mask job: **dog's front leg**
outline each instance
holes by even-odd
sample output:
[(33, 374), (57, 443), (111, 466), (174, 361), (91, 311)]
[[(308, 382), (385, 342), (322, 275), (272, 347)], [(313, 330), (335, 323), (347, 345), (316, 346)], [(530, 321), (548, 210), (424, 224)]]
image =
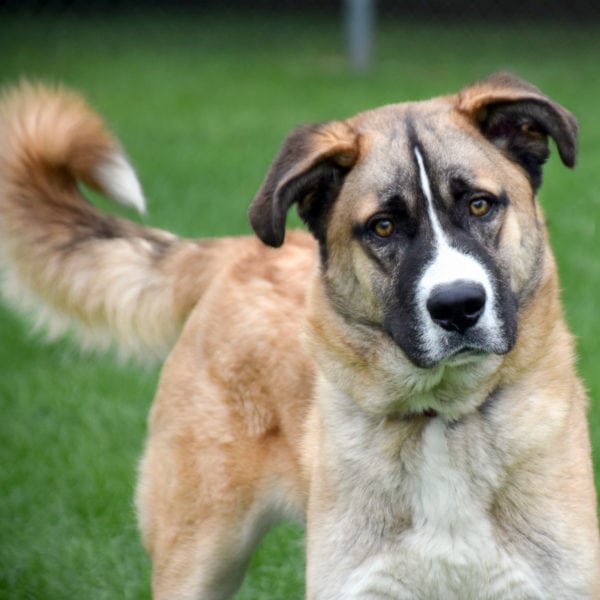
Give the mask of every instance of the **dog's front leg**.
[[(372, 437), (352, 408), (344, 412), (344, 418), (333, 418), (338, 425), (337, 431), (333, 432), (324, 426), (328, 420), (315, 405), (307, 424), (308, 435), (304, 443), (308, 453), (306, 458), (310, 482), (307, 516), (307, 575), (306, 580), (307, 600), (345, 600), (356, 599), (413, 598), (398, 577), (392, 576), (373, 561), (408, 524), (403, 521), (402, 510), (391, 502), (390, 488), (375, 485), (377, 481), (386, 481), (394, 489), (398, 483), (389, 468), (389, 461), (373, 461), (368, 458), (387, 453), (385, 435)], [(320, 381), (319, 390), (331, 400), (330, 407), (343, 400), (326, 382)], [(349, 446), (360, 449), (356, 453)], [(387, 500), (381, 498), (382, 493), (387, 496)]]

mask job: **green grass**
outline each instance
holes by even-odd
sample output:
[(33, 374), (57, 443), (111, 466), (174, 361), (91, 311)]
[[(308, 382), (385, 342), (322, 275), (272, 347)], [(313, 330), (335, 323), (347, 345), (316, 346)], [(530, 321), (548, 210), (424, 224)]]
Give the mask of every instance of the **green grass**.
[[(295, 124), (345, 116), (379, 104), (454, 91), (465, 83), (499, 68), (509, 68), (530, 79), (577, 114), (581, 125), (581, 154), (577, 170), (570, 173), (554, 157), (548, 166), (541, 198), (546, 208), (560, 268), (567, 316), (579, 339), (580, 367), (593, 399), (600, 397), (600, 331), (596, 298), (600, 287), (598, 224), (600, 217), (600, 121), (596, 115), (600, 90), (600, 30), (546, 25), (507, 27), (472, 22), (461, 26), (381, 23), (374, 68), (367, 74), (355, 74), (345, 65), (338, 22), (302, 17), (275, 19), (231, 14), (215, 16), (62, 19), (1, 17), (0, 22), (0, 84), (26, 77), (62, 82), (82, 90), (117, 131), (138, 170), (151, 206), (148, 223), (194, 237), (249, 232), (244, 213), (286, 131)], [(158, 371), (118, 365), (109, 357), (80, 357), (69, 343), (45, 345), (28, 334), (28, 326), (0, 307), (0, 570), (0, 599), (148, 598), (150, 564), (138, 541), (132, 504), (136, 465), (144, 439), (146, 419)], [(303, 595), (302, 532), (287, 524), (269, 535), (256, 554), (239, 599), (300, 599)], [(600, 450), (600, 409), (593, 403), (590, 416), (595, 453)]]

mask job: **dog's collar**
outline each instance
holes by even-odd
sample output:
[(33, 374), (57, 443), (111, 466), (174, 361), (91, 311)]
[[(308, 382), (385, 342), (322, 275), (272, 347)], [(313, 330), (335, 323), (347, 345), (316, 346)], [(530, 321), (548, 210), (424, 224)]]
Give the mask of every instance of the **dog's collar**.
[(434, 409), (425, 409), (425, 410), (421, 412), (418, 416), (420, 416), (428, 418), (434, 418), (438, 416), (438, 412)]
[(432, 419), (438, 416), (439, 414), (435, 409), (430, 408), (417, 412), (413, 412), (406, 414), (402, 415), (398, 415), (400, 419), (405, 420), (412, 420), (422, 418), (428, 419)]
[[(492, 390), (488, 395), (484, 401), (478, 408), (479, 413), (484, 416), (488, 414), (492, 411), (499, 396), (502, 392), (503, 387), (499, 386)], [(419, 412), (411, 413), (405, 416), (405, 419), (424, 418), (431, 419), (439, 416), (439, 412), (432, 408), (427, 408)]]

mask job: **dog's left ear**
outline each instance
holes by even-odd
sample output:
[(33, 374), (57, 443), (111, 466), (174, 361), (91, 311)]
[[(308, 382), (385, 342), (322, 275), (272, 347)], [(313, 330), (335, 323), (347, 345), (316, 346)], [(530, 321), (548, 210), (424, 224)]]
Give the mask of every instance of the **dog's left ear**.
[(548, 136), (554, 139), (563, 163), (572, 168), (576, 162), (577, 148), (578, 125), (574, 116), (567, 110), (546, 96), (534, 86), (508, 73), (496, 73), (488, 78), (464, 89), (458, 95), (458, 110), (470, 118), (480, 130), (485, 137), (506, 153), (508, 157), (522, 165), (529, 175), (534, 189), (538, 188), (541, 182), (541, 169), (549, 154)]
[(292, 204), (297, 203), (299, 213), (317, 239), (321, 239), (325, 212), (339, 191), (345, 176), (358, 160), (358, 136), (345, 121), (334, 121), (323, 124), (300, 126), (289, 133), (248, 210), (249, 220), (255, 232), (264, 243), (277, 248), (284, 242), (286, 215)]

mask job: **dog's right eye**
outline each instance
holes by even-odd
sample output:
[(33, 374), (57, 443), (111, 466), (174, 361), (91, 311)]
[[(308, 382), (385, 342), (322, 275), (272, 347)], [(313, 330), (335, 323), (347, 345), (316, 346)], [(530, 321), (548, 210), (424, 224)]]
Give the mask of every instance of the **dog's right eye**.
[(380, 238), (387, 238), (391, 236), (395, 231), (395, 227), (393, 221), (388, 218), (384, 217), (382, 218), (377, 218), (373, 220), (369, 223), (369, 228), (371, 232)]
[(489, 213), (493, 206), (491, 202), (486, 198), (482, 197), (478, 197), (470, 201), (469, 206), (469, 211), (472, 216), (477, 217), (482, 217)]

